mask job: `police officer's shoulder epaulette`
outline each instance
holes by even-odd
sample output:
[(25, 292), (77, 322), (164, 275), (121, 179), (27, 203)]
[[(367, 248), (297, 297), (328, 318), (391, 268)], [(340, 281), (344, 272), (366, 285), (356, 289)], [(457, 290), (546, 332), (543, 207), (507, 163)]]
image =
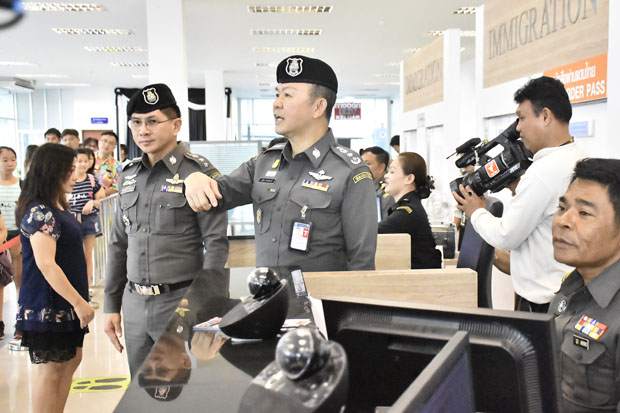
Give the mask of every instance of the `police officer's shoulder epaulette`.
[(412, 214), (413, 210), (408, 206), (400, 206), (395, 209), (397, 210), (403, 210), (407, 212), (408, 214)]
[(274, 145), (268, 148), (263, 152), (266, 152), (276, 150), (282, 151), (286, 145), (286, 142), (282, 142)]
[(355, 169), (363, 165), (365, 165), (359, 154), (352, 150), (341, 145), (337, 144), (333, 144), (331, 147), (335, 154), (339, 156), (351, 169)]
[(142, 158), (141, 157), (137, 157), (132, 159), (131, 160), (123, 165), (122, 166), (122, 171), (125, 171), (130, 168), (139, 164)]
[(563, 277), (561, 282), (563, 283), (572, 273), (574, 271), (570, 271), (566, 273)]
[[(199, 166), (201, 171), (203, 172), (214, 166), (209, 163), (208, 159), (201, 155), (189, 151), (184, 153), (185, 157)], [(218, 171), (214, 171), (213, 174), (209, 175), (213, 180), (222, 175)]]

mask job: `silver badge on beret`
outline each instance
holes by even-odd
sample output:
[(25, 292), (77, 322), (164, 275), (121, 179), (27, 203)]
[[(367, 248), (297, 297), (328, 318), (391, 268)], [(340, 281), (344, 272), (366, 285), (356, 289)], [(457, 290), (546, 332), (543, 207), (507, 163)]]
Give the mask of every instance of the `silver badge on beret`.
[(288, 58), (287, 61), (286, 72), (289, 76), (294, 77), (295, 77), (302, 73), (303, 69), (302, 65), (303, 63), (303, 59), (299, 58)]
[(159, 97), (155, 89), (156, 88), (150, 88), (142, 91), (145, 103), (152, 105), (154, 105), (159, 101)]
[(561, 313), (565, 311), (567, 307), (567, 301), (562, 299), (558, 305), (557, 309), (558, 313)]

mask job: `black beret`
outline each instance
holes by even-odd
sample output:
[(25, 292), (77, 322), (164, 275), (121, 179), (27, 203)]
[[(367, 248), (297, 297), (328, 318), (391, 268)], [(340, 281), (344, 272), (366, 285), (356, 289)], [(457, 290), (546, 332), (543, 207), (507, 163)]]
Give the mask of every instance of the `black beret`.
[(147, 85), (132, 96), (127, 106), (127, 115), (130, 116), (135, 113), (148, 113), (160, 109), (164, 109), (176, 105), (176, 101), (169, 87), (162, 83)]
[(277, 83), (289, 83), (294, 82), (315, 84), (324, 86), (337, 93), (338, 83), (336, 75), (332, 68), (326, 63), (320, 60), (299, 55), (295, 55), (286, 58), (280, 62), (277, 68)]

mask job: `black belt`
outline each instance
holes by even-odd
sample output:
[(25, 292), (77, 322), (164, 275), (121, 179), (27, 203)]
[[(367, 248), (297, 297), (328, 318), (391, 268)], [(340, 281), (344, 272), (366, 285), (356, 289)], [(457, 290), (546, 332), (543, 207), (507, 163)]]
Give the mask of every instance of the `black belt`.
[(187, 287), (194, 281), (192, 280), (189, 280), (170, 284), (160, 284), (142, 285), (129, 281), (130, 286), (132, 290), (136, 291), (138, 294), (151, 296), (158, 295), (166, 293), (179, 289)]

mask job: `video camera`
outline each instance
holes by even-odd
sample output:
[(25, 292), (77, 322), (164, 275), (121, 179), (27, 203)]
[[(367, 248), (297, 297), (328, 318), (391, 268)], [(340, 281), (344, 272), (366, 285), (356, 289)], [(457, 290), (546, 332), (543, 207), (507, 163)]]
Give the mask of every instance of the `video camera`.
[[(456, 148), (456, 153), (464, 154), (455, 161), (455, 165), (460, 168), (478, 164), (480, 167), (474, 172), (450, 182), (450, 189), (461, 196), (458, 185), (470, 186), (475, 193), (480, 196), (488, 190), (492, 192), (498, 192), (523, 174), (532, 163), (532, 154), (519, 139), (520, 133), (516, 130), (518, 122), (518, 118), (497, 137), (490, 141), (481, 142), (479, 138), (473, 138)], [(498, 144), (504, 148), (502, 152), (493, 158), (486, 154)]]

